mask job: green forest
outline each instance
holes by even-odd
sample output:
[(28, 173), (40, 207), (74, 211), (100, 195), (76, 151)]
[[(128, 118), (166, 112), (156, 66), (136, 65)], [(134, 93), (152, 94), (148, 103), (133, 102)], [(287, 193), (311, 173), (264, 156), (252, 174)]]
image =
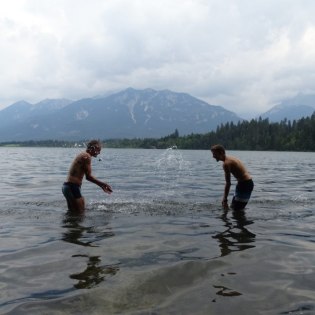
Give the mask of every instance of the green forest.
[(270, 150), (275, 151), (315, 151), (315, 113), (311, 117), (303, 118), (293, 122), (285, 120), (279, 123), (269, 123), (268, 119), (262, 119), (239, 122), (238, 124), (228, 123), (218, 126), (216, 130), (205, 134), (192, 134), (185, 136), (179, 136), (178, 130), (166, 137), (158, 139), (129, 139), (111, 140), (105, 141), (107, 147), (124, 148), (167, 148), (175, 146), (179, 149), (209, 149), (211, 145), (220, 143), (230, 150), (261, 150), (266, 151)]
[[(107, 148), (149, 148), (164, 149), (175, 146), (179, 149), (209, 149), (211, 145), (220, 143), (230, 150), (287, 151), (315, 151), (315, 112), (312, 116), (292, 121), (284, 120), (279, 123), (270, 123), (268, 119), (253, 119), (249, 121), (243, 121), (236, 124), (232, 122), (219, 125), (216, 130), (205, 134), (193, 134), (182, 136), (176, 128), (173, 134), (158, 139), (154, 138), (118, 139), (103, 139), (102, 141)], [(1, 143), (0, 146), (33, 146), (64, 147), (83, 146), (88, 140), (78, 142), (51, 140), (43, 141), (9, 142)]]

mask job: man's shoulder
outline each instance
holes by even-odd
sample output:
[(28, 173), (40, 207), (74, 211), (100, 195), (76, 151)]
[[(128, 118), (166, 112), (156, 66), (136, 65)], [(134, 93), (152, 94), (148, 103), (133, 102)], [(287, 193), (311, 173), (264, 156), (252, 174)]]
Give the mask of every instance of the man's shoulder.
[(235, 162), (236, 158), (232, 156), (226, 156), (224, 162), (224, 164), (228, 165), (234, 162)]
[(230, 164), (235, 164), (235, 163), (237, 164), (241, 161), (236, 157), (232, 156), (228, 156), (227, 158), (226, 156), (226, 162)]
[(86, 152), (82, 152), (78, 154), (77, 159), (85, 161), (89, 161), (91, 160), (91, 156)]
[(232, 156), (226, 156), (225, 161), (223, 163), (223, 168), (225, 169), (229, 169), (229, 170), (236, 167), (240, 164), (240, 162), (236, 157)]

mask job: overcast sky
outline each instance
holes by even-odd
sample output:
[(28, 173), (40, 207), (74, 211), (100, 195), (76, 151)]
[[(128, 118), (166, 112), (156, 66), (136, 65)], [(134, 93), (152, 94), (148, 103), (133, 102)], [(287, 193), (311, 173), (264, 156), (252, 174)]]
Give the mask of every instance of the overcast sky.
[(213, 105), (220, 105), (246, 118), (265, 112), (282, 99), (294, 96), (298, 93), (315, 93), (315, 1), (309, 0), (129, 0), (0, 0), (0, 109), (20, 100), (35, 103), (47, 98), (66, 98), (75, 100), (133, 87), (139, 89), (150, 88), (188, 93)]

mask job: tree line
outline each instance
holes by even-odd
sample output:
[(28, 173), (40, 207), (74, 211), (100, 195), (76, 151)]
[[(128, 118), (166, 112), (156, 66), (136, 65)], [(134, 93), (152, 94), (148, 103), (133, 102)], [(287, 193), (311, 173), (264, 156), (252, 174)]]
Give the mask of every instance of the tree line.
[(142, 148), (159, 148), (163, 149), (175, 146), (180, 149), (209, 149), (211, 145), (219, 143), (223, 145), (230, 150), (236, 150), (291, 151), (315, 151), (315, 112), (312, 116), (291, 122), (286, 119), (278, 123), (270, 123), (268, 119), (253, 119), (249, 121), (243, 121), (236, 124), (231, 122), (218, 126), (216, 130), (205, 134), (192, 134), (184, 136), (179, 136), (178, 130), (168, 136), (158, 139), (130, 139), (110, 140), (106, 141), (107, 147)]
[[(175, 128), (175, 132), (165, 137), (159, 138), (109, 139), (102, 141), (107, 148), (151, 148), (164, 149), (175, 146), (179, 149), (209, 149), (211, 145), (219, 143), (223, 145), (230, 150), (294, 151), (315, 151), (315, 113), (311, 116), (291, 121), (286, 119), (280, 122), (272, 123), (267, 119), (260, 118), (236, 123), (230, 122), (219, 125), (216, 130), (205, 134), (193, 134), (182, 136), (179, 135), (179, 131)], [(84, 147), (88, 140), (76, 142), (72, 141), (46, 140), (36, 141), (15, 142), (5, 142), (0, 144), (3, 146), (34, 146), (61, 147)]]

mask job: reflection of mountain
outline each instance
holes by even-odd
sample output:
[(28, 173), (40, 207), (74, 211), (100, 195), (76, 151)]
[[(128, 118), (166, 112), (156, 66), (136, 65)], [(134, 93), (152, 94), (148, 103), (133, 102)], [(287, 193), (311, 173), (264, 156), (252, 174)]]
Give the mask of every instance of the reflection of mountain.
[[(84, 221), (84, 215), (76, 215), (72, 213), (68, 213), (63, 222), (63, 226), (66, 230), (62, 236), (62, 240), (69, 243), (86, 247), (98, 247), (95, 241), (114, 236), (114, 232), (109, 231), (98, 233), (96, 228), (93, 226), (87, 227), (83, 225)], [(91, 256), (87, 254), (76, 254), (71, 256), (74, 258), (80, 258), (87, 259), (87, 266), (85, 270), (77, 273), (70, 274), (69, 277), (79, 281), (73, 286), (77, 289), (88, 289), (97, 285), (106, 279), (106, 276), (114, 276), (119, 270), (118, 264), (112, 265), (102, 265), (100, 256)]]
[(255, 235), (244, 227), (253, 223), (253, 221), (248, 221), (245, 215), (245, 211), (232, 211), (232, 219), (229, 219), (227, 215), (229, 210), (225, 210), (220, 218), (221, 218), (226, 228), (226, 230), (215, 235), (213, 238), (218, 239), (221, 252), (221, 256), (225, 256), (229, 254), (234, 251), (239, 251), (244, 250), (255, 247), (252, 243), (254, 243), (255, 239)]

